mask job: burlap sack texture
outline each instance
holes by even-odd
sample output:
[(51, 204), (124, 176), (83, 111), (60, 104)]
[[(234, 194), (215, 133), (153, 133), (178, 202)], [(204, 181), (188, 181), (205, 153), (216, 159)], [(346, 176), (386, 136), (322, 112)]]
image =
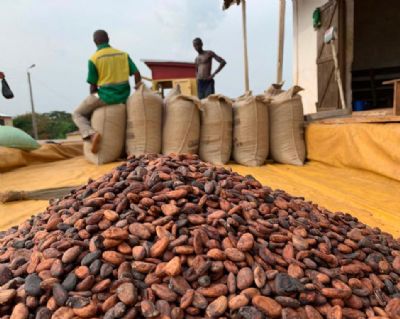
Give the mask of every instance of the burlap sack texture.
[(84, 154), (87, 160), (98, 165), (114, 161), (120, 157), (124, 148), (126, 121), (126, 108), (125, 104), (116, 104), (114, 105), (107, 105), (99, 108), (94, 111), (91, 118), (91, 125), (95, 131), (101, 134), (101, 139), (99, 147), (99, 152), (94, 155), (91, 151), (91, 144), (88, 140), (84, 142)]
[(162, 124), (163, 102), (162, 97), (152, 91), (143, 84), (141, 84), (139, 88), (130, 96), (127, 102), (127, 124), (125, 146), (126, 151), (128, 155), (140, 155), (146, 153), (161, 153), (162, 141)]
[(272, 84), (269, 88), (264, 91), (264, 95), (268, 98), (272, 98), (277, 95), (285, 91), (282, 88), (282, 87), (284, 83), (280, 83), (278, 84)]
[(170, 94), (166, 97), (165, 102), (162, 145), (162, 153), (167, 155), (173, 153), (177, 154), (186, 153), (198, 154), (199, 149), (200, 129), (200, 113), (199, 115), (200, 101), (198, 98), (191, 96), (186, 96), (181, 94), (179, 86), (171, 90)]
[(201, 159), (216, 165), (226, 164), (229, 160), (231, 155), (232, 147), (233, 116), (232, 105), (232, 100), (220, 94), (214, 94), (216, 95), (211, 95), (201, 101), (201, 126), (199, 155)]
[(268, 156), (269, 146), (268, 107), (268, 99), (263, 95), (252, 96), (251, 92), (247, 92), (246, 94), (236, 99), (233, 105), (234, 124), (233, 125), (233, 158), (237, 163), (248, 166), (258, 166), (263, 165)]
[(276, 92), (272, 96), (268, 95), (271, 99), (269, 110), (270, 128), (270, 155), (274, 161), (285, 164), (299, 165), (303, 165), (306, 157), (306, 150), (304, 136), (304, 114), (301, 96), (297, 93), (303, 89), (298, 86), (294, 86), (286, 91)]

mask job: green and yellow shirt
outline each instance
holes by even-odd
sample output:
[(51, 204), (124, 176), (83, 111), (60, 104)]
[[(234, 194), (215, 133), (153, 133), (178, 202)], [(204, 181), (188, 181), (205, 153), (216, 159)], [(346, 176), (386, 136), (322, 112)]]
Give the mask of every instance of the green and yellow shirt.
[(97, 47), (96, 53), (91, 56), (88, 65), (88, 72), (87, 83), (99, 86), (98, 87), (98, 93), (101, 100), (108, 104), (112, 104), (125, 103), (130, 94), (129, 76), (133, 75), (138, 69), (127, 53), (113, 48), (108, 44), (102, 44)]

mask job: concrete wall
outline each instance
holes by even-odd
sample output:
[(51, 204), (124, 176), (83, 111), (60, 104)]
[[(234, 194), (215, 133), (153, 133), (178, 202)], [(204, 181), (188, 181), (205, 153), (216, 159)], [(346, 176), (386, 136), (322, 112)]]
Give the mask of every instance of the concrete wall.
[(0, 118), (0, 125), (9, 126), (13, 126), (13, 122), (12, 118), (5, 117), (1, 117), (3, 118)]
[(354, 58), (353, 69), (357, 70), (397, 66), (400, 66), (400, 33), (398, 28), (399, 22), (400, 0), (386, 0), (382, 1), (372, 0), (355, 0), (355, 7), (354, 46)]
[(314, 29), (312, 23), (312, 15), (315, 9), (329, 1), (326, 0), (293, 0), (293, 39), (294, 43), (293, 48), (293, 83), (304, 88), (304, 90), (301, 94), (303, 99), (304, 112), (307, 114), (316, 112), (316, 103), (318, 99), (317, 82), (317, 67), (316, 63), (317, 55), (317, 33)]

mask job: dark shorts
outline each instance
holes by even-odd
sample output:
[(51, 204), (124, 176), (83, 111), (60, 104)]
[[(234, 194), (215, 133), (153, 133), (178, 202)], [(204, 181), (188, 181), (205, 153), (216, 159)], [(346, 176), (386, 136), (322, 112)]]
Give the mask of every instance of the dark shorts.
[(201, 99), (205, 98), (210, 95), (215, 93), (215, 90), (214, 79), (208, 80), (204, 80), (198, 79), (197, 82), (198, 95), (199, 99)]

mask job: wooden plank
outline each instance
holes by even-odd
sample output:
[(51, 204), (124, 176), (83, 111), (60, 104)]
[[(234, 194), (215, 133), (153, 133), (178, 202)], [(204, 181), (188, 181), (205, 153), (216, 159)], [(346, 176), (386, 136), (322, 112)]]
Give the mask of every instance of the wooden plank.
[(387, 85), (388, 84), (392, 84), (396, 83), (400, 81), (400, 79), (393, 79), (395, 80), (390, 80), (382, 82), (382, 84)]
[(329, 110), (319, 111), (320, 112), (305, 115), (305, 120), (308, 121), (314, 121), (322, 119), (330, 118), (335, 117), (343, 117), (348, 116), (351, 114), (351, 110), (347, 109), (331, 109), (333, 110)]
[(400, 123), (400, 116), (395, 116), (391, 115), (393, 116), (382, 116), (360, 117), (347, 117), (337, 118), (323, 119), (315, 121), (312, 123), (331, 124), (341, 124), (362, 123)]
[(400, 79), (395, 79), (393, 80), (381, 82), (384, 84), (393, 84), (394, 88), (393, 101), (393, 114), (396, 115), (400, 115)]
[(381, 109), (376, 109), (364, 111), (357, 111), (352, 113), (352, 115), (353, 117), (358, 116), (368, 117), (387, 116), (392, 116), (393, 114), (393, 109), (391, 108), (379, 108)]
[(393, 103), (394, 103), (393, 107), (393, 111), (394, 115), (400, 115), (400, 81), (397, 81), (394, 85), (394, 99)]
[(332, 40), (332, 42), (330, 44), (332, 50), (332, 54), (334, 62), (335, 72), (335, 78), (337, 82), (339, 91), (339, 95), (342, 109), (346, 109), (347, 108), (346, 105), (344, 94), (342, 81), (340, 71), (335, 45)]
[(70, 186), (68, 187), (61, 187), (42, 189), (31, 191), (13, 191), (13, 190), (1, 193), (0, 194), (0, 202), (3, 203), (15, 201), (26, 200), (49, 200), (53, 198), (62, 198), (74, 189), (79, 186)]

